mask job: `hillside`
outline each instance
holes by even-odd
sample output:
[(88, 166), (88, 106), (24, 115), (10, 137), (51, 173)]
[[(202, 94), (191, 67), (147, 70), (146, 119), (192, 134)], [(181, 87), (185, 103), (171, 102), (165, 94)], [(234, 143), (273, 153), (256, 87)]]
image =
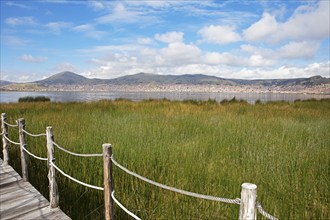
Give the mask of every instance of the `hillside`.
[(69, 85), (80, 84), (84, 84), (88, 83), (89, 79), (87, 78), (72, 72), (66, 71), (65, 72), (61, 72), (54, 75), (43, 80), (37, 81), (35, 83), (46, 86), (49, 85), (60, 84)]
[(0, 87), (12, 84), (12, 82), (1, 80), (0, 81)]
[(14, 83), (1, 86), (1, 90), (28, 91), (129, 91), (133, 92), (152, 91), (156, 92), (163, 91), (171, 91), (178, 92), (182, 91), (191, 92), (234, 92), (253, 93), (276, 92), (312, 93), (325, 94), (330, 94), (330, 78), (315, 76), (308, 78), (278, 79), (256, 80), (230, 79), (226, 79), (218, 77), (198, 74), (192, 75), (187, 74), (183, 75), (159, 75), (155, 74), (141, 73), (119, 77), (114, 79), (91, 79), (69, 71), (65, 71), (54, 75), (45, 79), (29, 83)]
[(125, 76), (110, 80), (107, 80), (109, 84), (119, 85), (123, 85), (146, 84), (159, 84), (163, 85), (178, 84), (201, 85), (233, 85), (237, 83), (221, 78), (213, 76), (201, 75), (202, 74), (191, 75), (185, 74), (187, 75), (161, 75), (142, 73), (137, 73), (139, 74)]
[(174, 85), (184, 84), (191, 85), (251, 85), (274, 86), (293, 86), (297, 85), (306, 86), (311, 86), (325, 84), (330, 84), (330, 79), (319, 76), (315, 76), (308, 78), (279, 79), (252, 80), (234, 79), (226, 79), (218, 77), (199, 74), (191, 75), (187, 74), (183, 75), (161, 75), (144, 73), (140, 73), (132, 75), (128, 75), (120, 77), (113, 79), (90, 79), (82, 76), (75, 73), (66, 71), (54, 75), (46, 79), (34, 82), (35, 83), (41, 85), (54, 85), (58, 84), (67, 85), (96, 85), (100, 84), (115, 85), (141, 85), (145, 84)]

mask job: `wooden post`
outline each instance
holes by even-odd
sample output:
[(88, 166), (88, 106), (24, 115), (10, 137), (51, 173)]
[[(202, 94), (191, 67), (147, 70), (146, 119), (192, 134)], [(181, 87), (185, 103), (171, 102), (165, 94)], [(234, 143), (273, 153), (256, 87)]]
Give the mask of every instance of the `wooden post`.
[(104, 182), (104, 194), (105, 214), (105, 219), (108, 220), (114, 220), (114, 215), (113, 200), (111, 196), (112, 191), (113, 193), (113, 188), (112, 167), (112, 162), (111, 158), (112, 154), (112, 149), (111, 144), (104, 144), (102, 145), (103, 151), (103, 163), (104, 171), (103, 169), (104, 175), (103, 174)]
[(21, 118), (22, 119), (18, 119), (19, 134), (20, 146), (21, 163), (22, 173), (22, 177), (23, 181), (28, 181), (28, 155), (23, 148), (24, 147), (25, 149), (26, 145), (26, 135), (24, 131), (22, 130), (25, 130), (25, 119)]
[(256, 208), (257, 188), (258, 187), (254, 184), (250, 183), (243, 183), (242, 185), (240, 209), (239, 220), (256, 220), (257, 209)]
[(46, 128), (47, 144), (47, 151), (48, 163), (49, 171), (48, 175), (49, 183), (49, 195), (50, 208), (57, 208), (59, 205), (59, 196), (58, 189), (55, 177), (55, 169), (51, 164), (50, 162), (55, 163), (55, 158), (54, 147), (53, 142), (54, 140), (52, 132), (52, 127), (48, 127)]
[(8, 137), (8, 125), (4, 123), (7, 122), (7, 118), (6, 113), (2, 113), (1, 116), (1, 125), (2, 131), (3, 137), (2, 135), (3, 151), (3, 157), (4, 165), (8, 165), (9, 163), (9, 148), (10, 144), (8, 140), (5, 137), (5, 136)]

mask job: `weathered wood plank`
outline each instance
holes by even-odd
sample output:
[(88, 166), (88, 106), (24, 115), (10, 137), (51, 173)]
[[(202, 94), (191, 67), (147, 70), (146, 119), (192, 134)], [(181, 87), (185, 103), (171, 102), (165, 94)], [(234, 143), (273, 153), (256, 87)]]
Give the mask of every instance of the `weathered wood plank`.
[(0, 220), (11, 219), (64, 219), (66, 220), (71, 218), (66, 215), (58, 208), (50, 208), (50, 203), (28, 182), (24, 182), (20, 176), (13, 170), (13, 168), (3, 163), (2, 159), (0, 159)]
[(63, 212), (58, 208), (50, 209), (49, 205), (45, 207), (37, 210), (34, 210), (32, 211), (15, 217), (18, 219), (34, 219), (42, 217), (40, 218), (44, 219), (52, 219), (65, 220), (70, 219), (69, 217), (65, 216), (63, 216)]

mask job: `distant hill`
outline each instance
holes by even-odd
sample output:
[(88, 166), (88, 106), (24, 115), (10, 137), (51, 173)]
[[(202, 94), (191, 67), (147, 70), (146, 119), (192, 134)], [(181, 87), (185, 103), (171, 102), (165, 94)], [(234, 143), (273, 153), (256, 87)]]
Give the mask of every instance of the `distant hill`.
[(271, 86), (298, 86), (296, 85), (305, 86), (314, 86), (324, 84), (330, 84), (330, 78), (326, 78), (321, 76), (312, 76), (314, 77), (306, 78), (302, 78), (282, 79), (275, 79), (255, 80), (249, 80), (233, 79), (231, 80), (239, 84), (244, 85), (261, 85), (270, 87)]
[(75, 73), (66, 71), (54, 75), (45, 79), (29, 83), (13, 83), (4, 81), (0, 81), (2, 90), (33, 91), (43, 91), (54, 90), (58, 91), (79, 90), (89, 91), (91, 89), (95, 91), (99, 90), (104, 91), (114, 89), (127, 91), (126, 89), (139, 88), (144, 91), (152, 88), (156, 90), (160, 88), (165, 91), (170, 86), (176, 86), (177, 90), (186, 89), (199, 88), (204, 91), (208, 91), (211, 84), (218, 91), (246, 91), (298, 91), (305, 92), (304, 89), (310, 88), (316, 93), (324, 93), (329, 94), (330, 78), (315, 76), (308, 78), (280, 79), (245, 80), (243, 79), (226, 79), (218, 77), (199, 74), (189, 75), (191, 74), (179, 75), (159, 75), (155, 74), (141, 73), (119, 77), (114, 79), (90, 79)]
[(83, 84), (88, 83), (89, 79), (87, 78), (72, 72), (66, 71), (65, 72), (61, 72), (54, 75), (45, 79), (38, 81), (35, 82), (35, 83), (46, 86), (48, 85), (61, 84), (66, 85)]
[(308, 78), (279, 79), (252, 80), (234, 79), (226, 79), (218, 77), (199, 74), (189, 75), (191, 74), (179, 75), (161, 75), (144, 73), (140, 73), (132, 75), (128, 75), (120, 77), (113, 79), (90, 79), (77, 74), (72, 72), (66, 71), (54, 75), (46, 79), (34, 82), (34, 83), (45, 86), (50, 85), (55, 85), (59, 84), (66, 85), (96, 85), (100, 84), (113, 85), (142, 85), (146, 84), (175, 85), (183, 84), (192, 85), (249, 85), (276, 86), (292, 86), (296, 85), (307, 86), (311, 86), (323, 84), (330, 84), (330, 79), (319, 76), (315, 76)]
[(137, 73), (139, 74), (125, 76), (114, 79), (108, 80), (109, 84), (119, 85), (123, 85), (146, 84), (152, 84), (150, 83), (159, 84), (176, 84), (203, 85), (233, 85), (237, 83), (221, 78), (213, 76), (201, 75), (202, 74), (190, 75), (161, 75), (142, 73)]
[(12, 82), (1, 80), (0, 81), (0, 87), (12, 84)]

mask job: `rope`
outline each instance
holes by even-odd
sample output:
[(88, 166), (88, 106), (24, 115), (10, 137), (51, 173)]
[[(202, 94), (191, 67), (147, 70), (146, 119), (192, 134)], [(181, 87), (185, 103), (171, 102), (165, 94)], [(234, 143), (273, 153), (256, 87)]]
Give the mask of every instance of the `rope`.
[(62, 147), (57, 144), (58, 143), (53, 142), (54, 145), (61, 150), (65, 152), (75, 156), (86, 157), (100, 157), (104, 155), (102, 154), (83, 154), (75, 153), (65, 149), (65, 148)]
[(186, 195), (198, 198), (215, 201), (227, 203), (232, 204), (240, 204), (240, 199), (238, 198), (234, 199), (230, 199), (212, 196), (200, 194), (183, 190), (179, 189), (169, 186), (162, 184), (146, 178), (127, 169), (114, 160), (113, 156), (111, 156), (111, 159), (114, 164), (122, 170), (127, 173), (153, 185), (157, 186), (161, 188), (175, 192)]
[(11, 140), (5, 135), (3, 135), (4, 138), (11, 143), (16, 145), (20, 145), (20, 143), (16, 142), (15, 142)]
[(135, 219), (137, 220), (141, 220), (140, 218), (131, 212), (127, 209), (116, 199), (114, 195), (115, 191), (114, 190), (111, 194), (111, 196), (118, 206), (123, 210), (129, 215)]
[(257, 202), (257, 208), (260, 214), (267, 218), (267, 219), (272, 220), (277, 220), (279, 219), (275, 217), (266, 212), (263, 208), (261, 204), (262, 203)]
[(49, 158), (45, 158), (39, 157), (35, 155), (30, 152), (23, 146), (21, 146), (23, 150), (31, 156), (35, 158), (40, 160), (47, 161), (48, 159)]
[(104, 190), (104, 188), (102, 187), (100, 187), (88, 184), (80, 181), (74, 178), (67, 174), (59, 168), (51, 161), (50, 160), (50, 164), (63, 175), (68, 178), (84, 186), (94, 189), (100, 190)]
[[(5, 121), (3, 121), (3, 123), (11, 127), (18, 127), (18, 124), (10, 124)], [(16, 121), (16, 123), (17, 123), (17, 122)]]
[(46, 134), (44, 133), (38, 134), (34, 134), (30, 133), (23, 129), (22, 130), (23, 132), (33, 137), (46, 136)]

